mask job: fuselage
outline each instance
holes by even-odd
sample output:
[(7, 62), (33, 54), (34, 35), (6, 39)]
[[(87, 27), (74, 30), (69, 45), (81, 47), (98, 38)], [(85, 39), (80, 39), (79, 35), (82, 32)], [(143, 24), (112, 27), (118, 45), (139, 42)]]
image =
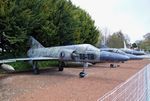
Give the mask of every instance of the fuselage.
[(77, 45), (60, 46), (56, 47), (40, 48), (36, 48), (32, 49), (32, 47), (28, 52), (28, 56), (31, 57), (52, 57), (60, 59), (62, 61), (73, 61), (90, 62), (95, 62), (93, 63), (97, 62), (108, 61), (113, 61), (117, 62), (122, 61), (120, 62), (125, 61), (126, 61), (130, 58), (127, 56), (123, 56), (125, 55), (115, 53), (107, 52), (101, 52), (100, 49), (97, 48), (89, 44), (79, 44)]
[(126, 53), (136, 55), (144, 55), (147, 54), (143, 51), (139, 51), (131, 49), (125, 48), (121, 48), (120, 50), (124, 51)]
[(101, 51), (106, 51), (114, 53), (116, 53), (128, 56), (130, 59), (131, 60), (140, 60), (144, 58), (142, 56), (138, 56), (133, 54), (129, 54), (119, 49), (113, 48), (101, 48)]

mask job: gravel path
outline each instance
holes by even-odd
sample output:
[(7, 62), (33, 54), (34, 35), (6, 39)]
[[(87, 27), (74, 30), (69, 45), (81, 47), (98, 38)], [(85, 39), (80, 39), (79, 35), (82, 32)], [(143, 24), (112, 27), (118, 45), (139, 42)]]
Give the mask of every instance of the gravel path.
[(92, 66), (86, 70), (89, 74), (84, 78), (79, 78), (78, 75), (79, 73), (82, 69), (78, 67), (71, 68), (65, 68), (63, 72), (58, 72), (57, 69), (51, 69), (43, 71), (42, 71), (40, 75), (34, 75), (30, 72), (23, 73), (9, 74), (6, 77), (0, 76), (0, 101), (95, 101), (102, 96), (107, 92), (111, 90), (119, 84), (123, 82), (133, 75), (142, 68), (150, 62), (150, 60), (139, 60), (137, 61), (129, 61), (120, 65), (120, 67), (114, 68), (109, 68), (109, 64), (107, 63), (102, 63)]

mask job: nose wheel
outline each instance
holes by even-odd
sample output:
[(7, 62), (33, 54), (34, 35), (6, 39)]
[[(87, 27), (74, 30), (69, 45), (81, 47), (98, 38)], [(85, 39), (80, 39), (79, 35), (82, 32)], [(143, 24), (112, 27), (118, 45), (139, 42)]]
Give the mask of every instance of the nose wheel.
[(79, 77), (82, 78), (83, 78), (88, 74), (86, 73), (85, 72), (85, 68), (89, 67), (88, 66), (88, 63), (87, 62), (85, 63), (84, 64), (82, 72), (79, 73)]
[(79, 77), (82, 78), (86, 76), (86, 73), (82, 71), (82, 72), (79, 73)]

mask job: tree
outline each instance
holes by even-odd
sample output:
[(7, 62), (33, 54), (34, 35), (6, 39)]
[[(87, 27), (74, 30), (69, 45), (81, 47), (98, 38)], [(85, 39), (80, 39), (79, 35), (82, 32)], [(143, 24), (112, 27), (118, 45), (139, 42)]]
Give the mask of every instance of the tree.
[(141, 43), (141, 48), (143, 48), (145, 50), (150, 52), (150, 33), (148, 33), (144, 35), (144, 39), (145, 38)]
[(148, 33), (144, 35), (144, 40), (139, 41), (138, 46), (142, 49), (147, 50), (145, 51), (150, 51), (150, 33)]
[[(94, 25), (94, 21), (92, 21), (90, 15), (89, 15), (83, 10), (78, 7), (74, 6), (71, 1), (66, 2), (65, 0), (58, 0), (56, 1), (48, 1), (51, 3), (45, 3), (43, 7), (45, 6), (50, 8), (47, 9), (47, 11), (45, 10), (44, 14), (48, 14), (48, 16), (47, 19), (43, 20), (43, 26), (41, 26), (38, 30), (36, 29), (32, 35), (36, 37), (40, 41), (42, 37), (42, 43), (46, 46), (65, 45), (69, 44), (88, 43), (95, 45), (97, 42), (99, 37), (99, 33), (100, 33), (96, 27)], [(40, 13), (41, 12), (46, 8), (41, 8), (41, 9)], [(49, 14), (47, 13), (51, 13)]]
[(132, 46), (132, 48), (137, 48), (138, 47), (136, 43), (133, 43)]
[(9, 49), (6, 51), (9, 52), (8, 50), (12, 50), (12, 52), (15, 56), (19, 54), (25, 54), (29, 47), (27, 45), (28, 37), (31, 36), (35, 37), (35, 38), (45, 46), (54, 46), (70, 44), (85, 43), (89, 43), (95, 45), (100, 37), (99, 38), (100, 33), (99, 31), (94, 24), (94, 21), (93, 21), (88, 13), (72, 4), (72, 2), (67, 0), (0, 0), (0, 34), (4, 33), (3, 38), (5, 39), (5, 43), (3, 42)]
[(35, 15), (34, 15), (32, 10), (36, 4), (37, 6), (39, 2), (36, 1), (38, 0), (32, 0), (28, 1), (24, 0), (1, 0), (1, 4), (0, 9), (1, 9), (0, 16), (0, 23), (2, 27), (1, 27), (0, 31), (1, 34), (4, 33), (3, 35), (9, 48), (8, 50), (12, 50), (12, 54), (13, 52), (15, 56), (16, 54), (21, 53), (23, 54), (24, 50), (28, 49), (27, 48), (27, 39), (30, 32), (32, 28), (32, 23), (35, 19)]
[(99, 36), (101, 35), (100, 31), (94, 26), (94, 21), (92, 20), (91, 19), (90, 15), (85, 12), (86, 11), (79, 9), (81, 8), (77, 8), (73, 13), (74, 13), (74, 20), (77, 22), (73, 24), (76, 25), (73, 27), (75, 27), (74, 31), (74, 35), (75, 43), (87, 43), (95, 45), (98, 41), (99, 40)]
[(143, 36), (145, 39), (146, 40), (150, 40), (150, 33), (148, 33)]
[(120, 31), (118, 32), (116, 32), (109, 36), (108, 38), (108, 42), (107, 42), (109, 47), (118, 48), (122, 48), (124, 44), (123, 43), (125, 39), (124, 34)]

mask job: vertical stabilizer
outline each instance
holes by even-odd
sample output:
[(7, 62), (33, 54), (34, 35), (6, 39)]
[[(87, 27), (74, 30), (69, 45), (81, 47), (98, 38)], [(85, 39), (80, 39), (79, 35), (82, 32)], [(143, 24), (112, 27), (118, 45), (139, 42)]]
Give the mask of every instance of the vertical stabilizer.
[(29, 42), (30, 46), (32, 49), (39, 48), (44, 48), (44, 46), (39, 43), (36, 39), (31, 36), (30, 37)]
[(124, 40), (124, 49), (127, 49), (127, 46)]

